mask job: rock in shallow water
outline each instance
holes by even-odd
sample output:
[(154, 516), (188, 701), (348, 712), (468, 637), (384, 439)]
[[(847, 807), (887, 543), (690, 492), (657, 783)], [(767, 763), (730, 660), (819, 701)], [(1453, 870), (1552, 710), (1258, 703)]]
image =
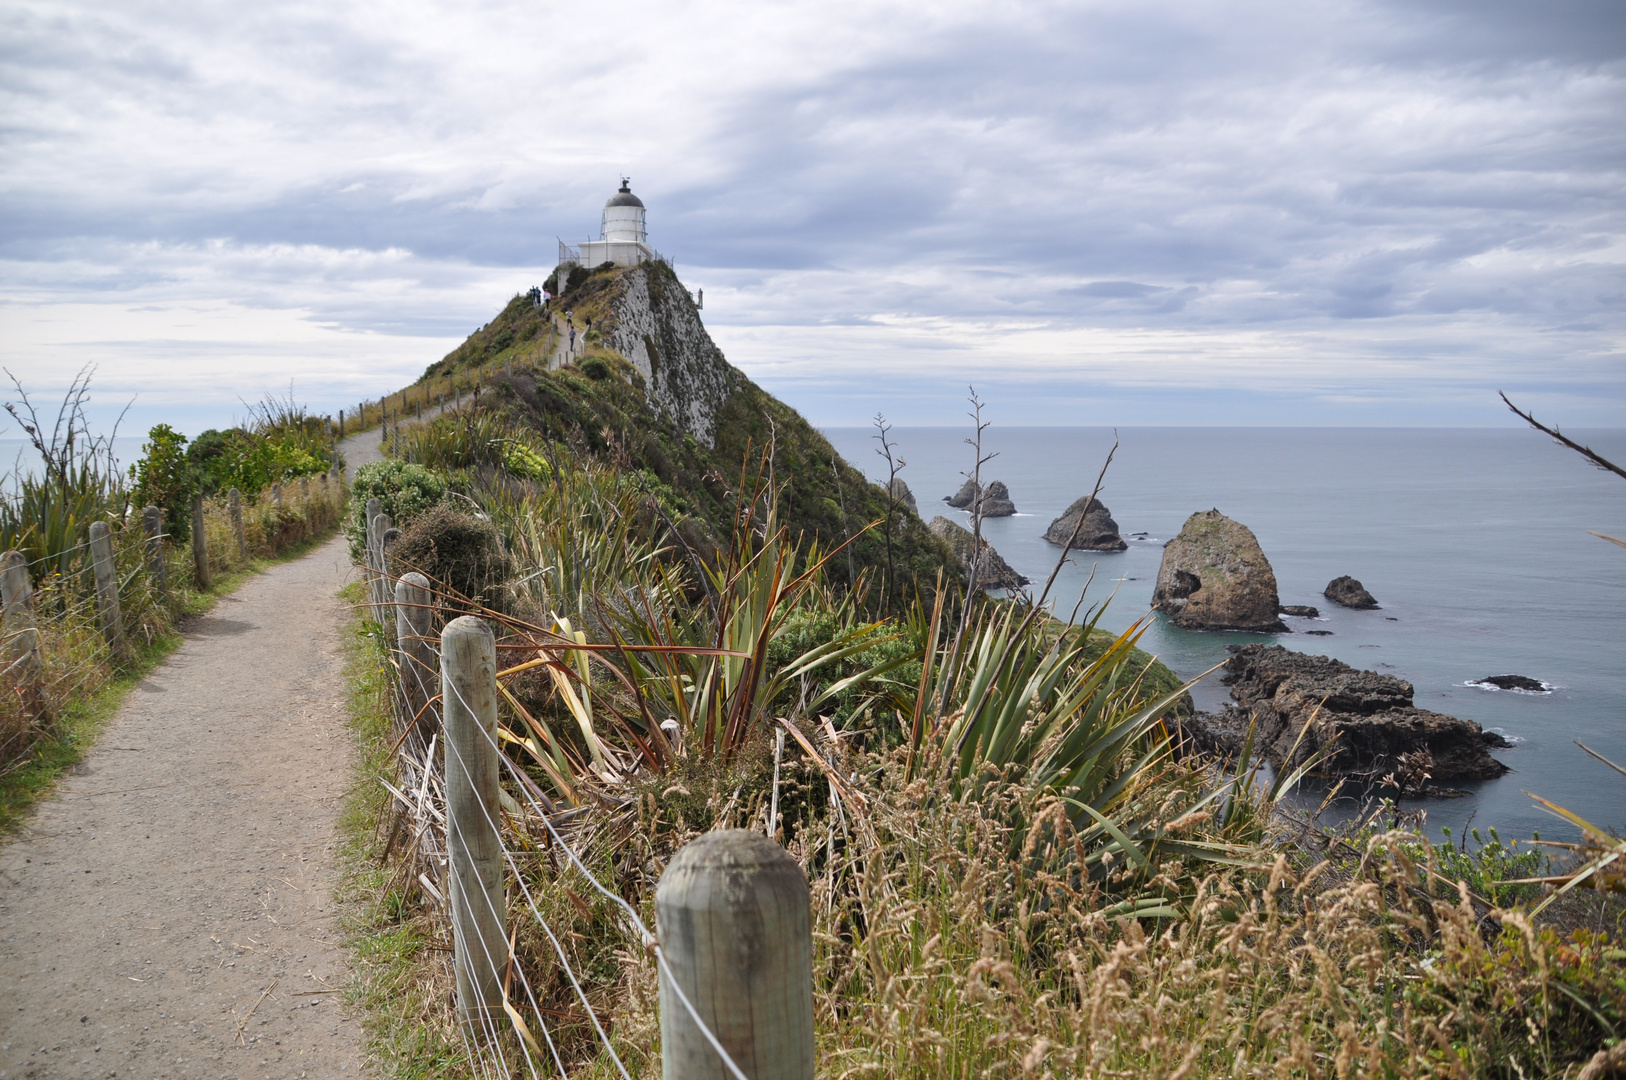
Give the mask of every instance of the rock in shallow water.
[(1049, 527), (1043, 538), (1054, 545), (1065, 546), (1077, 534), (1071, 545), (1072, 550), (1117, 551), (1127, 550), (1128, 545), (1119, 534), (1119, 528), (1106, 506), (1087, 495), (1074, 501)]
[(1332, 658), (1294, 653), (1282, 647), (1253, 644), (1236, 649), (1226, 662), (1224, 678), (1236, 703), (1218, 714), (1199, 714), (1185, 722), (1197, 750), (1227, 758), (1239, 752), (1251, 723), (1260, 752), (1278, 769), (1295, 767), (1317, 753), (1324, 754), (1316, 772), (1373, 782), (1392, 776), (1403, 791), (1421, 792), (1429, 780), (1477, 780), (1498, 777), (1510, 771), (1488, 751), (1511, 746), (1505, 739), (1473, 722), (1414, 707), (1412, 685), (1393, 676), (1358, 670)]
[(1313, 606), (1307, 605), (1282, 605), (1279, 609), (1280, 614), (1296, 617), (1307, 618), (1319, 618), (1319, 610)]
[(1362, 585), (1360, 581), (1348, 575), (1344, 575), (1330, 581), (1323, 593), (1326, 598), (1344, 607), (1370, 610), (1379, 608), (1378, 602)]
[(1488, 685), (1503, 690), (1513, 690), (1532, 693), (1550, 693), (1549, 687), (1539, 680), (1516, 674), (1491, 675), (1475, 681), (1475, 685)]
[(1252, 531), (1214, 509), (1191, 515), (1180, 532), (1165, 548), (1151, 606), (1169, 615), (1176, 626), (1196, 630), (1243, 630), (1280, 633), (1288, 628), (1278, 619), (1279, 599), (1275, 575)]
[(1007, 485), (1002, 481), (995, 480), (985, 489), (977, 505), (982, 517), (1002, 517), (1015, 515), (1016, 509), (1010, 497)]

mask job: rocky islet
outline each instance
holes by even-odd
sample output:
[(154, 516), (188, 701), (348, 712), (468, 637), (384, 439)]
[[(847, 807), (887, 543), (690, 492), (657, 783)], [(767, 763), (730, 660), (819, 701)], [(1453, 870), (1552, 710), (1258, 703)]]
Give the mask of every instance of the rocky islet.
[(1393, 676), (1354, 668), (1336, 659), (1293, 652), (1282, 647), (1253, 644), (1233, 649), (1221, 680), (1228, 686), (1234, 703), (1218, 714), (1200, 713), (1184, 721), (1194, 750), (1227, 759), (1238, 755), (1251, 729), (1257, 750), (1277, 769), (1293, 768), (1315, 758), (1314, 772), (1373, 783), (1388, 781), (1410, 795), (1427, 792), (1429, 781), (1463, 781), (1493, 779), (1510, 771), (1489, 752), (1513, 745), (1477, 723), (1415, 707), (1412, 684)]
[(1360, 581), (1348, 575), (1344, 575), (1330, 581), (1323, 594), (1327, 599), (1343, 607), (1362, 610), (1378, 610), (1379, 605), (1375, 598), (1366, 590)]
[(974, 481), (967, 479), (958, 491), (952, 496), (945, 496), (944, 500), (949, 506), (977, 513), (984, 518), (1013, 516), (1017, 512), (1007, 486), (1003, 481), (995, 480), (984, 488), (979, 488)]
[(1151, 604), (1183, 629), (1283, 632), (1287, 629), (1278, 616), (1280, 606), (1276, 577), (1251, 529), (1213, 509), (1192, 514), (1176, 537), (1166, 544)]
[(1121, 551), (1128, 549), (1128, 544), (1119, 534), (1119, 527), (1106, 506), (1089, 494), (1076, 500), (1052, 522), (1044, 535), (1045, 541), (1060, 546), (1070, 546), (1072, 550)]

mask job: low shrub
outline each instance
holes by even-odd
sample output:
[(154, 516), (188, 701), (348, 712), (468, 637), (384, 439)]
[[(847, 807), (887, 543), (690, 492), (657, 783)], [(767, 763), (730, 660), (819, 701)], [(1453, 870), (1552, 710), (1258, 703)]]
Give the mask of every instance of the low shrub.
[(367, 530), (366, 505), (369, 499), (379, 498), (382, 512), (390, 515), (397, 528), (405, 529), (411, 521), (440, 502), (446, 496), (447, 484), (442, 477), (424, 467), (396, 460), (386, 460), (364, 465), (357, 469), (352, 485), (350, 504), (345, 516), (344, 529), (349, 542), (351, 559), (358, 564), (364, 562)]
[(500, 608), (502, 587), (512, 575), (512, 561), (503, 549), (496, 527), (487, 519), (463, 512), (448, 503), (440, 503), (413, 519), (390, 550), (395, 572), (419, 571), (435, 582), (475, 603)]

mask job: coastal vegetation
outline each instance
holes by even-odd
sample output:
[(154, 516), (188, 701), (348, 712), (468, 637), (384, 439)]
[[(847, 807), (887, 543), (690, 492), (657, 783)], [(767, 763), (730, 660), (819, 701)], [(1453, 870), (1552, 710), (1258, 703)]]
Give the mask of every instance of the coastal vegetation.
[[(522, 298), (445, 364), (485, 383), (477, 402), (401, 435), (400, 463), (365, 476), (372, 492), (445, 490), (402, 515), (388, 575), (418, 570), (432, 579), (438, 619), (476, 611), (498, 632), (505, 844), (527, 901), (512, 925), (516, 968), (535, 996), (510, 995), (503, 1053), (552, 1074), (540, 1034), (572, 1076), (618, 1076), (610, 1048), (634, 1076), (659, 1071), (656, 971), (622, 914), (557, 852), (559, 830), (590, 872), (652, 925), (654, 884), (682, 844), (710, 829), (745, 827), (774, 835), (803, 867), (812, 888), (816, 1019), (822, 1074), (841, 1077), (1150, 1076), (1597, 1077), (1626, 1066), (1626, 962), (1620, 904), (1576, 885), (1618, 886), (1618, 841), (1595, 829), (1572, 852), (1465, 836), (1455, 845), (1425, 843), (1385, 801), (1345, 828), (1324, 828), (1282, 798), (1314, 760), (1270, 772), (1248, 732), (1226, 766), (1185, 753), (1178, 736), (1185, 686), (1136, 647), (1144, 624), (1110, 635), (1094, 607), (1076, 627), (1052, 618), (1044, 590), (1000, 600), (964, 586), (956, 563), (900, 522), (890, 574), (882, 530), (897, 501), (847, 468), (784, 406), (748, 395), (732, 405), (751, 436), (706, 446), (647, 404), (635, 366), (606, 349), (549, 371), (524, 349), (523, 324), (540, 310)], [(400, 1075), (473, 1075), (450, 997), (444, 914), (431, 861), (408, 840), (424, 823), (376, 782), (396, 770), (404, 737), (391, 678), (400, 661), (376, 609), (359, 608), (353, 639), (357, 718), (366, 760), (349, 820), (359, 1001), (370, 1006), (376, 1049)], [(578, 314), (615, 282), (603, 271), (576, 281)]]
[[(19, 386), (7, 409), (22, 427), (39, 460), (35, 467), (18, 466), (0, 491), (0, 550), (18, 553), (31, 596), (24, 603), (8, 602), (2, 636), (8, 675), (0, 702), (0, 830), (8, 830), (64, 770), (75, 764), (124, 691), (171, 653), (180, 641), (177, 629), (266, 562), (295, 555), (336, 527), (343, 500), (338, 481), (325, 473), (332, 451), (317, 431), (320, 424), (289, 403), (266, 402), (250, 426), (204, 435), (192, 444), (215, 448), (193, 457), (184, 438), (163, 423), (152, 428), (137, 464), (122, 472), (112, 456), (112, 437), (93, 433), (84, 410), (90, 386), (88, 370), (76, 378), (53, 419), (41, 416)], [(123, 632), (122, 648), (109, 641), (97, 592), (88, 534), (94, 522), (107, 524)], [(191, 542), (192, 499), (201, 495), (210, 582), (199, 584)], [(243, 545), (239, 547), (225, 491), (238, 483), (248, 484), (242, 517)], [(150, 546), (141, 511), (149, 505), (162, 510), (163, 532), (156, 552)], [(285, 481), (286, 489), (274, 500), (270, 484)]]

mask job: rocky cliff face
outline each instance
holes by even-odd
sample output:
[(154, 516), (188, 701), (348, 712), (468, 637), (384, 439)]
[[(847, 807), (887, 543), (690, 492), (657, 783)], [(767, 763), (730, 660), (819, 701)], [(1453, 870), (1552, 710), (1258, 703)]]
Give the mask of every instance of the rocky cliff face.
[(1214, 509), (1193, 514), (1176, 537), (1166, 545), (1152, 601), (1153, 607), (1169, 615), (1178, 627), (1199, 630), (1244, 630), (1281, 633), (1287, 629), (1278, 617), (1279, 601), (1277, 582), (1270, 565), (1251, 530)]
[[(1072, 537), (1072, 550), (1117, 551), (1127, 550), (1128, 545), (1119, 534), (1119, 527), (1106, 506), (1086, 495), (1073, 502), (1050, 526), (1044, 535), (1044, 540), (1057, 545), (1067, 545)], [(1084, 525), (1079, 527), (1081, 517)]]
[(604, 314), (595, 323), (604, 343), (633, 364), (644, 379), (651, 404), (708, 447), (714, 444), (717, 417), (740, 378), (739, 372), (729, 365), (702, 325), (697, 308), (671, 270), (659, 264), (647, 264), (622, 272), (601, 304)]
[(1218, 715), (1197, 715), (1186, 722), (1199, 748), (1225, 757), (1238, 753), (1251, 724), (1257, 745), (1277, 769), (1295, 766), (1320, 754), (1318, 773), (1374, 782), (1387, 779), (1412, 795), (1425, 791), (1428, 781), (1477, 780), (1501, 776), (1509, 769), (1490, 755), (1489, 749), (1511, 745), (1477, 723), (1413, 707), (1413, 686), (1393, 676), (1355, 669), (1332, 658), (1294, 653), (1281, 646), (1251, 645), (1237, 649), (1227, 661), (1222, 681), (1230, 686), (1235, 705)]
[(970, 582), (974, 560), (976, 565), (976, 576), (973, 588), (1014, 590), (1028, 583), (1028, 579), (1016, 572), (986, 540), (981, 540), (978, 548), (978, 538), (970, 531), (942, 516), (935, 516), (928, 526), (930, 533), (948, 542), (960, 565), (962, 576)]

